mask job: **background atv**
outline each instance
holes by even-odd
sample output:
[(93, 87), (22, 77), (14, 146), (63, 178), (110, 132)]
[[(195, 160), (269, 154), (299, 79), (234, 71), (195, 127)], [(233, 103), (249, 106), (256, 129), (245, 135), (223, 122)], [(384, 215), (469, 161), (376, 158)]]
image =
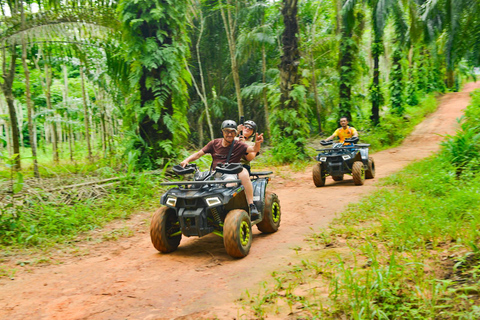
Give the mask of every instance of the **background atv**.
[(259, 218), (254, 221), (250, 221), (249, 208), (246, 200), (244, 188), (235, 175), (243, 170), (241, 164), (218, 165), (215, 171), (200, 172), (195, 164), (190, 164), (183, 168), (178, 165), (173, 167), (174, 172), (181, 175), (194, 173), (193, 181), (166, 182), (161, 184), (177, 186), (167, 191), (161, 198), (161, 204), (165, 206), (157, 210), (152, 217), (150, 230), (151, 240), (155, 248), (163, 253), (175, 251), (179, 246), (182, 235), (189, 237), (194, 236), (202, 237), (210, 233), (223, 237), (226, 250), (229, 255), (236, 258), (245, 257), (249, 252), (252, 240), (252, 225), (256, 225), (261, 232), (272, 233), (278, 231), (281, 216), (280, 203), (276, 194), (266, 191), (266, 187), (270, 179), (271, 172), (251, 172), (251, 177), (254, 190), (254, 202), (260, 214)]
[(339, 181), (343, 180), (344, 174), (348, 174), (352, 175), (355, 185), (363, 185), (365, 179), (372, 179), (375, 175), (375, 168), (374, 159), (368, 155), (370, 144), (355, 144), (360, 139), (356, 138), (345, 139), (345, 143), (333, 143), (333, 141), (323, 141), (319, 142), (324, 146), (329, 145), (334, 145), (330, 148), (317, 150), (319, 152), (315, 159), (319, 162), (313, 168), (312, 173), (315, 186), (320, 187), (325, 185), (326, 176), (332, 176), (334, 181)]

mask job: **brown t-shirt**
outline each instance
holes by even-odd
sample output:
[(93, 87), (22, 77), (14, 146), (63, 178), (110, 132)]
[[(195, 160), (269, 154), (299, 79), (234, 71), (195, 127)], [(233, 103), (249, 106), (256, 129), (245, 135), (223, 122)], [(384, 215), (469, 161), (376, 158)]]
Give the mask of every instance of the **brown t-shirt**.
[[(211, 141), (204, 147), (202, 149), (203, 152), (207, 154), (211, 154), (213, 159), (212, 164), (213, 171), (218, 163), (225, 163), (227, 159), (228, 154), (231, 147), (231, 145), (223, 148), (222, 143), (223, 138), (219, 138)], [(248, 145), (240, 141), (235, 141), (235, 145), (234, 145), (232, 153), (230, 157), (229, 163), (239, 163), (244, 154), (245, 156)]]

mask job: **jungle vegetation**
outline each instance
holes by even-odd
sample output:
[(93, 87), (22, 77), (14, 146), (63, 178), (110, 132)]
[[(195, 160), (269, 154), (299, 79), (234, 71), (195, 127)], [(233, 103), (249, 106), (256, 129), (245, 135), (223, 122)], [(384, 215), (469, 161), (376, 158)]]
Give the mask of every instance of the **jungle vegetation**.
[[(339, 116), (347, 115), (355, 127), (365, 132), (380, 132), (392, 126), (399, 127), (410, 120), (405, 108), (418, 106), (429, 95), (458, 89), (466, 76), (473, 75), (480, 62), (479, 0), (399, 1), (387, 0), (283, 1), (219, 0), (161, 1), (112, 0), (40, 1), (2, 0), (0, 33), (2, 69), (0, 109), (0, 151), (4, 160), (13, 159), (15, 170), (40, 177), (38, 150), (48, 150), (51, 163), (109, 159), (113, 166), (121, 166), (129, 156), (137, 167), (147, 169), (161, 168), (187, 148), (197, 148), (218, 135), (219, 124), (225, 119), (237, 120), (242, 115), (257, 122), (272, 146), (273, 161), (287, 163), (307, 157), (306, 139), (335, 129)], [(381, 139), (379, 147), (396, 143), (391, 139)]]

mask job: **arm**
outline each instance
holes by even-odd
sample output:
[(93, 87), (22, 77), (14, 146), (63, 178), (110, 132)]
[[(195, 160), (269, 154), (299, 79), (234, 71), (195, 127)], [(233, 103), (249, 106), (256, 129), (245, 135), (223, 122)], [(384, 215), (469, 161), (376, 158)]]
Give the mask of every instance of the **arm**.
[(333, 134), (327, 138), (323, 140), (326, 141), (333, 140), (337, 135), (337, 130), (335, 130)]
[(204, 155), (206, 154), (202, 151), (204, 150), (201, 150), (191, 155), (181, 162), (180, 165), (183, 167), (185, 167), (189, 162), (194, 161), (198, 159)]
[[(254, 146), (249, 146), (246, 151), (246, 153), (251, 154), (249, 153), (254, 153), (255, 155), (260, 151), (261, 143), (263, 143), (264, 139), (263, 138), (263, 133), (258, 135), (257, 135), (256, 139), (255, 144)], [(248, 161), (248, 158), (247, 159)]]
[(327, 141), (332, 140), (333, 140), (335, 136), (333, 135), (330, 136), (323, 140)]
[(252, 152), (250, 153), (249, 153), (245, 155), (245, 159), (248, 161), (251, 161), (256, 157), (257, 153)]

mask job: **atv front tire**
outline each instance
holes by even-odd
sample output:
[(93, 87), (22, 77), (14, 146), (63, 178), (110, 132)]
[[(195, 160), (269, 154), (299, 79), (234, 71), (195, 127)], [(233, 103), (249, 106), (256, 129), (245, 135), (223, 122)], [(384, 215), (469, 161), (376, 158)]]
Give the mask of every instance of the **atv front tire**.
[(252, 231), (250, 218), (246, 211), (240, 209), (236, 209), (230, 211), (226, 216), (223, 229), (223, 236), (225, 249), (229, 255), (235, 258), (242, 258), (248, 255), (252, 241)]
[(279, 227), (281, 218), (281, 211), (280, 204), (277, 194), (267, 191), (265, 198), (265, 206), (263, 212), (263, 220), (257, 224), (257, 228), (264, 233), (272, 233), (277, 231)]
[(181, 232), (179, 222), (174, 209), (166, 207), (160, 207), (153, 215), (151, 221), (150, 230), (151, 240), (154, 247), (159, 251), (163, 253), (167, 253), (175, 251), (178, 247), (180, 243), (182, 235)]
[(362, 185), (364, 184), (365, 176), (365, 171), (364, 166), (362, 161), (355, 161), (352, 168), (352, 175), (354, 182), (355, 185)]
[(313, 180), (316, 187), (321, 187), (325, 185), (326, 173), (326, 171), (323, 164), (322, 163), (318, 163), (313, 167), (312, 172)]
[(332, 176), (332, 179), (335, 181), (343, 181), (344, 177), (343, 173), (342, 175), (336, 176)]
[(369, 157), (368, 162), (367, 169), (365, 172), (365, 178), (368, 179), (373, 179), (375, 176), (375, 166), (374, 159), (371, 157)]

